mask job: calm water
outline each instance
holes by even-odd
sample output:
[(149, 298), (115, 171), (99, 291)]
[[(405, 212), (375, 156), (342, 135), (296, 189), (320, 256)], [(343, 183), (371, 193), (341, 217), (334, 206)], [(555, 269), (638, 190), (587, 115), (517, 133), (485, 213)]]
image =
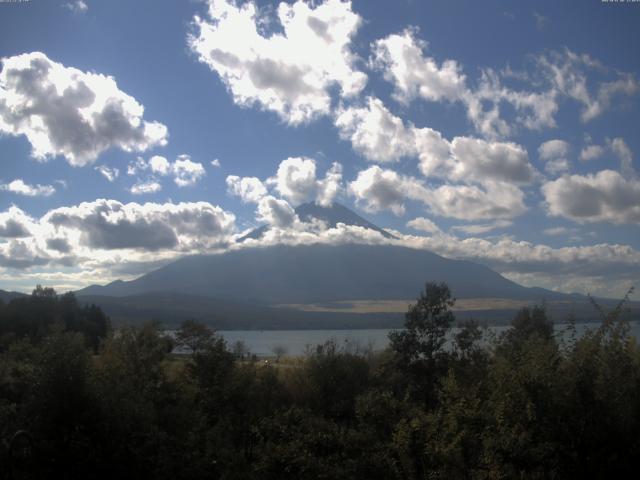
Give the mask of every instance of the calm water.
[[(229, 331), (219, 331), (231, 348), (236, 341), (243, 341), (251, 353), (260, 357), (265, 356), (272, 356), (274, 348), (280, 346), (285, 347), (287, 355), (302, 355), (308, 349), (332, 339), (340, 345), (347, 343), (364, 347), (370, 346), (375, 350), (383, 350), (388, 344), (388, 334), (391, 329), (361, 329), (359, 330), (273, 330), (255, 331), (251, 330)], [(600, 325), (596, 323), (576, 324), (577, 333), (582, 333), (588, 328), (595, 329)], [(487, 327), (488, 333), (498, 335), (510, 327), (504, 326)], [(640, 338), (640, 323), (631, 322), (631, 332), (636, 338)], [(564, 324), (558, 324), (555, 329), (561, 332), (567, 328)]]

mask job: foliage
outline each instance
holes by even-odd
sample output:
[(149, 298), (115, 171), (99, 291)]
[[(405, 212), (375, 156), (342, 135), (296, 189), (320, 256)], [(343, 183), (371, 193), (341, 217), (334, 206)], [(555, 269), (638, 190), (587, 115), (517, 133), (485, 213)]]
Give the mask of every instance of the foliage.
[[(602, 312), (602, 325), (579, 336), (571, 323), (561, 337), (542, 307), (524, 308), (515, 315), (510, 329), (492, 340), (478, 324), (472, 322), (453, 328), (452, 296), (445, 284), (428, 284), (406, 314), (406, 329), (392, 334), (390, 349), (377, 355), (356, 345), (329, 342), (311, 349), (303, 360), (270, 365), (246, 360), (246, 346), (234, 345), (231, 352), (222, 337), (196, 321), (185, 322), (173, 341), (155, 322), (108, 332), (106, 318), (96, 307), (81, 307), (71, 295), (58, 296), (50, 289), (37, 288), (32, 296), (0, 307), (0, 478), (307, 479), (366, 479), (633, 478), (640, 466), (640, 351), (624, 317), (624, 301), (610, 313)], [(16, 431), (27, 431), (35, 445), (30, 462), (19, 463), (10, 456), (10, 442)], [(176, 343), (190, 353), (174, 354)]]

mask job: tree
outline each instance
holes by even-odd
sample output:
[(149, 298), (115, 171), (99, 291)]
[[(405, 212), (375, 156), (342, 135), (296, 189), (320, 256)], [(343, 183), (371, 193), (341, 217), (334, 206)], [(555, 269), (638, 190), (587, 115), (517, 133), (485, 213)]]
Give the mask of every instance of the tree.
[(237, 340), (239, 341), (234, 342), (232, 349), (233, 352), (236, 358), (240, 360), (244, 360), (245, 356), (248, 356), (250, 353), (249, 349), (245, 342), (241, 340)]
[(183, 321), (179, 329), (176, 333), (176, 341), (179, 346), (188, 348), (193, 354), (196, 354), (207, 346), (212, 340), (214, 336), (214, 332), (204, 324), (191, 319)]
[(288, 353), (288, 350), (286, 346), (279, 344), (278, 344), (271, 347), (271, 351), (276, 357), (276, 363), (279, 362), (280, 358)]

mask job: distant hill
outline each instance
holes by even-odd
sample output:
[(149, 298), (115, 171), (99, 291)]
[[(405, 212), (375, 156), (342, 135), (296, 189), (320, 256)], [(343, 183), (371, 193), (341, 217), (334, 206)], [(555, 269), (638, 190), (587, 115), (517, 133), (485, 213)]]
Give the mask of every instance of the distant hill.
[(10, 291), (0, 290), (0, 300), (4, 302), (5, 303), (7, 303), (15, 298), (19, 298), (27, 296), (28, 295), (20, 292)]

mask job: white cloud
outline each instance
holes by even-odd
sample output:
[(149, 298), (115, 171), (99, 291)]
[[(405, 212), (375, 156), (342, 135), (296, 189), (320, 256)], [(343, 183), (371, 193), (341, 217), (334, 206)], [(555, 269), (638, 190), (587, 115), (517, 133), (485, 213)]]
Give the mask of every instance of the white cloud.
[(219, 159), (215, 158), (217, 159), (213, 159), (210, 163), (212, 166), (217, 168), (221, 167), (221, 163)]
[(41, 161), (59, 155), (64, 156), (71, 165), (82, 166), (93, 162), (105, 150), (115, 147), (128, 152), (143, 151), (158, 145), (165, 145), (167, 141), (167, 128), (161, 123), (143, 121), (144, 107), (133, 98), (120, 90), (112, 77), (94, 73), (88, 73), (56, 63), (39, 51), (2, 59), (3, 68), (0, 74), (0, 132), (11, 135), (25, 135), (31, 144), (33, 157)]
[(319, 205), (327, 207), (331, 205), (342, 190), (342, 168), (341, 164), (334, 162), (330, 168), (326, 173), (324, 179), (318, 181), (317, 184), (316, 201)]
[(497, 219), (509, 219), (520, 215), (525, 212), (524, 195), (518, 187), (501, 182), (486, 182), (482, 187), (466, 185), (444, 185), (434, 188), (428, 188), (418, 179), (408, 176), (403, 176), (392, 170), (384, 170), (376, 165), (366, 170), (359, 172), (357, 178), (348, 185), (349, 192), (364, 209), (373, 213), (383, 210), (389, 210), (398, 216), (404, 214), (406, 200), (416, 200), (426, 205), (433, 214), (440, 216), (468, 220)]
[(75, 0), (64, 4), (64, 7), (73, 12), (73, 13), (80, 14), (84, 13), (88, 10), (88, 6), (85, 1), (81, 0)]
[(556, 180), (545, 183), (542, 188), (549, 214), (553, 216), (560, 216), (579, 222), (609, 222), (617, 224), (640, 224), (640, 181), (623, 177), (620, 173), (610, 170), (603, 170), (596, 174), (564, 176)]
[[(404, 235), (393, 230), (394, 238), (385, 238), (378, 232), (365, 228), (339, 224), (334, 228), (287, 219), (291, 207), (281, 203), (283, 221), (273, 218), (273, 222), (288, 225), (284, 227), (273, 226), (259, 239), (250, 239), (240, 243), (233, 243), (234, 221), (233, 215), (205, 202), (173, 204), (123, 204), (114, 200), (97, 200), (72, 207), (54, 209), (39, 219), (33, 219), (16, 207), (0, 213), (0, 232), (10, 219), (25, 226), (28, 231), (18, 240), (0, 243), (0, 269), (6, 278), (32, 285), (39, 281), (68, 288), (78, 288), (96, 282), (102, 283), (117, 278), (130, 278), (160, 266), (185, 253), (205, 253), (278, 244), (298, 245), (319, 243), (334, 245), (349, 243), (391, 244), (432, 251), (446, 257), (471, 260), (488, 265), (512, 279), (531, 285), (602, 295), (618, 296), (638, 279), (637, 274), (640, 263), (640, 252), (627, 245), (604, 244), (555, 248), (542, 244), (518, 241), (508, 237), (488, 238), (460, 237), (442, 232), (431, 222), (414, 222), (429, 229), (430, 236)], [(72, 270), (65, 270), (61, 265), (76, 265)]]
[(292, 206), (286, 201), (282, 199), (278, 199), (270, 195), (267, 195), (259, 200), (256, 213), (256, 219), (260, 222), (279, 228), (284, 228), (288, 227), (298, 220), (298, 218)]
[(405, 224), (409, 227), (419, 231), (423, 231), (427, 233), (437, 233), (441, 232), (440, 228), (431, 220), (424, 217), (418, 217), (410, 221)]
[(56, 191), (54, 187), (50, 185), (39, 185), (41, 184), (31, 185), (26, 183), (21, 179), (16, 179), (6, 184), (0, 184), (0, 191), (6, 191), (21, 195), (34, 197), (37, 196), (50, 196)]
[(173, 162), (168, 161), (165, 157), (159, 156), (153, 156), (147, 162), (141, 156), (129, 163), (127, 170), (127, 175), (138, 175), (144, 172), (149, 172), (152, 174), (144, 181), (139, 181), (138, 184), (159, 184), (157, 176), (162, 177), (173, 175), (175, 184), (179, 187), (184, 187), (193, 185), (206, 175), (206, 171), (201, 163), (192, 161), (190, 155), (182, 154)]
[(350, 140), (354, 149), (369, 160), (384, 162), (396, 161), (403, 157), (418, 157), (420, 170), (426, 176), (470, 183), (481, 183), (503, 181), (521, 184), (526, 184), (532, 181), (536, 173), (529, 161), (527, 152), (522, 146), (509, 142), (491, 142), (469, 137), (456, 137), (450, 142), (443, 138), (439, 132), (429, 128), (418, 128), (411, 124), (405, 125), (403, 121), (391, 113), (378, 98), (368, 97), (366, 107), (352, 107), (338, 109), (335, 121), (342, 138)]
[[(579, 55), (568, 49), (559, 52), (555, 51), (535, 57), (532, 72), (515, 72), (509, 67), (499, 72), (489, 68), (482, 69), (478, 80), (474, 86), (464, 74), (461, 65), (454, 60), (446, 60), (440, 64), (432, 57), (426, 55), (427, 43), (417, 38), (418, 30), (410, 27), (399, 34), (394, 34), (373, 43), (372, 67), (383, 72), (384, 78), (394, 86), (394, 98), (404, 104), (416, 98), (436, 102), (444, 101), (461, 103), (467, 109), (467, 116), (478, 132), (491, 139), (510, 136), (520, 127), (535, 130), (556, 127), (555, 117), (561, 98), (570, 98), (582, 105), (581, 120), (586, 123), (611, 108), (616, 98), (636, 94), (640, 89), (638, 82), (633, 75), (607, 68), (587, 55)], [(590, 72), (594, 70), (610, 78), (595, 83), (595, 87), (590, 89), (587, 82)], [(517, 90), (505, 85), (504, 80), (515, 78), (530, 88)], [(503, 107), (507, 103), (514, 111), (514, 121), (505, 118)]]
[(423, 52), (427, 47), (427, 43), (416, 38), (417, 29), (410, 28), (399, 34), (393, 34), (372, 44), (373, 55), (371, 63), (373, 67), (384, 72), (384, 78), (395, 85), (394, 98), (403, 103), (407, 103), (414, 98), (419, 97), (432, 101), (448, 100), (453, 101), (460, 99), (466, 90), (466, 79), (459, 64), (452, 60), (445, 60), (440, 67), (433, 58), (424, 56)]
[(3, 212), (0, 212), (0, 237), (7, 238), (14, 238), (27, 237), (31, 235), (31, 230), (30, 226), (34, 224), (34, 220), (19, 208), (12, 205), (9, 209)]
[(576, 233), (575, 232), (575, 230), (560, 226), (561, 227), (553, 227), (542, 230), (545, 235), (554, 236), (563, 236)]
[(205, 176), (206, 173), (204, 168), (201, 163), (191, 161), (190, 157), (187, 155), (180, 155), (173, 165), (172, 171), (174, 175), (174, 181), (178, 187), (182, 187), (191, 186), (198, 182), (198, 180)]
[[(406, 126), (400, 118), (393, 115), (384, 105), (381, 100), (368, 96), (366, 106), (358, 107), (339, 108), (336, 113), (335, 124), (339, 130), (341, 138), (350, 141), (354, 150), (370, 160), (378, 162), (387, 162), (396, 161), (403, 157), (414, 157), (419, 155), (416, 133), (416, 129), (412, 125)], [(439, 133), (428, 129), (423, 130), (432, 132), (433, 136), (439, 137)]]
[[(451, 143), (451, 155), (447, 162), (446, 167), (450, 171), (445, 175), (440, 174), (437, 176), (443, 176), (460, 181), (464, 180), (483, 184), (489, 182), (506, 182), (518, 184), (526, 184), (531, 182), (536, 174), (529, 161), (527, 151), (518, 144), (506, 142), (490, 142), (480, 139), (465, 137), (455, 137)], [(432, 164), (421, 161), (421, 169), (425, 175), (435, 174), (439, 171), (433, 169)]]
[(227, 189), (229, 194), (240, 197), (243, 202), (248, 203), (258, 203), (258, 201), (269, 193), (261, 180), (256, 177), (242, 177), (231, 175), (226, 178)]
[(206, 202), (185, 203), (147, 203), (143, 204), (133, 203), (124, 204), (115, 200), (101, 199), (71, 207), (61, 207), (50, 211), (41, 219), (41, 223), (52, 225), (57, 231), (66, 233), (66, 239), (75, 236), (77, 246), (91, 249), (106, 250), (139, 249), (143, 251), (155, 251), (167, 249), (173, 252), (185, 251), (222, 242), (233, 233), (235, 226), (235, 219), (234, 215)]
[[(574, 100), (582, 105), (581, 120), (587, 122), (597, 117), (610, 108), (614, 99), (621, 96), (630, 96), (636, 94), (640, 88), (638, 83), (633, 75), (617, 71), (612, 71), (593, 58), (586, 54), (578, 54), (566, 48), (562, 52), (555, 51), (537, 58), (536, 66), (541, 76), (550, 86), (551, 91)], [(599, 82), (596, 88), (590, 91), (588, 84), (588, 72), (593, 70), (612, 74), (613, 80)]]
[(276, 193), (295, 205), (310, 201), (314, 201), (322, 206), (328, 206), (334, 201), (336, 196), (342, 191), (342, 166), (338, 163), (333, 163), (326, 173), (324, 178), (318, 180), (316, 163), (314, 159), (302, 157), (291, 157), (282, 161), (279, 165), (275, 176), (269, 178), (264, 182), (255, 177), (241, 177), (233, 175), (228, 176), (226, 181), (229, 194), (240, 197), (243, 202), (258, 203), (261, 199), (269, 194), (268, 187), (273, 187)]
[(135, 195), (149, 194), (154, 193), (161, 191), (162, 187), (160, 183), (152, 180), (145, 181), (140, 181), (136, 183), (131, 187), (130, 192)]
[(454, 185), (444, 185), (429, 191), (425, 202), (433, 213), (440, 216), (472, 221), (480, 220), (509, 219), (522, 215), (527, 209), (524, 200), (524, 193), (517, 186), (499, 182), (487, 183), (482, 186)]
[(159, 175), (164, 176), (168, 175), (172, 172), (173, 168), (169, 161), (165, 157), (159, 156), (152, 156), (149, 160), (148, 164), (151, 171), (152, 172)]
[(275, 112), (288, 124), (300, 124), (329, 113), (331, 104), (330, 88), (338, 86), (343, 97), (353, 97), (365, 87), (367, 76), (353, 68), (356, 58), (350, 49), (350, 43), (361, 22), (361, 18), (352, 11), (350, 2), (334, 0), (310, 4), (300, 0), (292, 4), (281, 3), (276, 11), (283, 31), (267, 35), (261, 33), (261, 13), (252, 1), (239, 6), (224, 0), (208, 0), (208, 18), (195, 17), (193, 24), (196, 32), (188, 38), (190, 47), (198, 56), (199, 60), (219, 75), (237, 104), (244, 106), (256, 104), (267, 110)]
[(603, 147), (598, 145), (586, 145), (581, 151), (579, 158), (583, 161), (590, 161), (599, 158), (603, 156), (605, 151)]
[(570, 167), (568, 156), (571, 148), (568, 142), (558, 139), (552, 139), (541, 144), (538, 149), (539, 158), (545, 162), (545, 171), (552, 175), (557, 175), (569, 171)]
[(418, 180), (408, 177), (404, 177), (392, 170), (384, 170), (377, 166), (373, 166), (365, 170), (359, 172), (356, 179), (349, 183), (348, 188), (349, 193), (355, 197), (358, 204), (367, 211), (373, 213), (383, 210), (390, 210), (397, 216), (403, 215), (405, 211), (405, 200), (410, 199), (426, 198), (427, 192), (425, 188)]
[(95, 167), (96, 172), (97, 171), (105, 177), (109, 182), (112, 182), (119, 177), (119, 169), (106, 166), (107, 165), (100, 165)]
[(505, 228), (511, 226), (513, 222), (506, 220), (500, 220), (493, 222), (485, 224), (460, 225), (450, 228), (455, 231), (459, 231), (469, 235), (475, 235), (487, 233), (495, 230)]
[(623, 139), (618, 137), (613, 139), (609, 142), (610, 148), (620, 161), (620, 172), (627, 178), (636, 178), (636, 173), (633, 164), (633, 155), (630, 149)]
[(295, 204), (303, 203), (315, 197), (318, 185), (316, 178), (316, 165), (315, 160), (302, 157), (286, 158), (280, 163), (274, 180), (276, 189), (280, 195)]

